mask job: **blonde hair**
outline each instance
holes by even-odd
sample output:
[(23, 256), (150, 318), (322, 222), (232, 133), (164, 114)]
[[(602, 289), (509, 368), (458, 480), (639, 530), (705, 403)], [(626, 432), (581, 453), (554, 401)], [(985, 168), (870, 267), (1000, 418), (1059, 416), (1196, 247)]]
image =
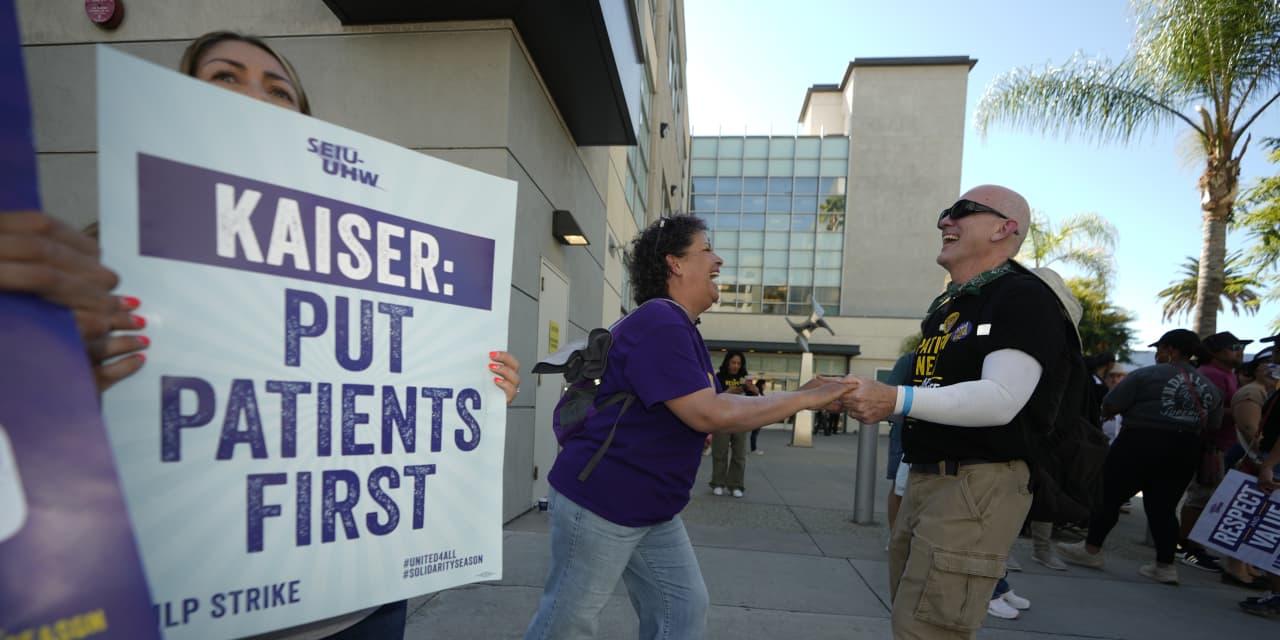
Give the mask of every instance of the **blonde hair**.
[(286, 58), (276, 52), (265, 42), (259, 38), (230, 31), (213, 31), (198, 37), (186, 48), (179, 62), (178, 70), (185, 75), (195, 77), (199, 60), (210, 47), (225, 41), (237, 41), (252, 45), (268, 53), (281, 65), (298, 96), (299, 111), (304, 114), (311, 115), (309, 100), (296, 71)]

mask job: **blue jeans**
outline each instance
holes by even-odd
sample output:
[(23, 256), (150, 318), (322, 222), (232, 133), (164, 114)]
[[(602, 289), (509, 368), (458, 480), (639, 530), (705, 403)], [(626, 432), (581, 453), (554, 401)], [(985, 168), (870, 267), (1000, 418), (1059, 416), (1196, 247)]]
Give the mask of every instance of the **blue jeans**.
[(525, 640), (544, 639), (564, 640), (595, 638), (597, 630), (598, 616), (612, 595), (620, 576), (624, 580), (640, 624), (639, 639), (701, 639), (705, 632), (709, 599), (699, 566), (684, 526), (678, 515), (667, 522), (646, 527), (625, 527), (602, 518), (551, 489), (549, 498), (552, 552), (552, 563), (539, 607), (525, 633)]

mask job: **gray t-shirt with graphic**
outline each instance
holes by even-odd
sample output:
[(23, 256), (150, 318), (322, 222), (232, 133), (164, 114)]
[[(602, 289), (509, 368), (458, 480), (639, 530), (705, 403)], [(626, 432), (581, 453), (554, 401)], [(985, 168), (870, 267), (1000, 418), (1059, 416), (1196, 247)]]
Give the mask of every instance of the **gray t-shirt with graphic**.
[(1125, 428), (1156, 428), (1199, 433), (1205, 430), (1216, 431), (1221, 422), (1223, 411), (1221, 393), (1217, 387), (1188, 363), (1158, 364), (1138, 369), (1128, 375), (1103, 398), (1104, 412), (1117, 411), (1122, 415)]

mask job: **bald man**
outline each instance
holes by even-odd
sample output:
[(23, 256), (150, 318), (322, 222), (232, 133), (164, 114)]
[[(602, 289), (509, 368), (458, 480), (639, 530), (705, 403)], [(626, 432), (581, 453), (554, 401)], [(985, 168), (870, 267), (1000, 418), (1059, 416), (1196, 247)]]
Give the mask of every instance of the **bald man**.
[(995, 583), (1004, 574), (1007, 555), (1032, 503), (1024, 429), (1047, 426), (1056, 414), (1055, 390), (1065, 386), (1072, 343), (1079, 349), (1053, 289), (1012, 260), (1027, 232), (1031, 212), (1025, 199), (1010, 189), (986, 184), (970, 190), (937, 217), (942, 245), (936, 261), (950, 273), (952, 283), (931, 305), (922, 324), (922, 343), (915, 353), (910, 384), (894, 387), (860, 377), (858, 388), (844, 399), (844, 409), (863, 423), (875, 423), (895, 413), (906, 417), (902, 437), (909, 480), (890, 543), (890, 580), (895, 639), (973, 638), (983, 621)]

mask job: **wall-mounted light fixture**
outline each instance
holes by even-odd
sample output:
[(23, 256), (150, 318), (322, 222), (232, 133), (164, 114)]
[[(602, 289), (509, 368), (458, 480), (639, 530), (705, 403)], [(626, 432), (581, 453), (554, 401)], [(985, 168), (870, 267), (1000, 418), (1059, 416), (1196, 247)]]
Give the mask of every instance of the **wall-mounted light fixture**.
[(660, 137), (665, 138), (667, 134), (669, 128), (669, 124), (666, 122), (660, 122)]
[(589, 245), (589, 241), (571, 214), (568, 210), (553, 210), (553, 235), (562, 245), (579, 246)]

